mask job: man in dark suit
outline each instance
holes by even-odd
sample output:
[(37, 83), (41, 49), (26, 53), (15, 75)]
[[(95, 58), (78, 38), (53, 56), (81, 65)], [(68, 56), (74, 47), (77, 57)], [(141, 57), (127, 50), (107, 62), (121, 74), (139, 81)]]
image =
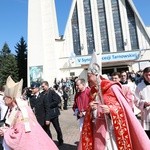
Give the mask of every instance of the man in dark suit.
[(51, 137), (51, 134), (49, 130), (50, 121), (49, 114), (49, 102), (46, 98), (42, 93), (40, 93), (39, 89), (40, 85), (39, 83), (33, 82), (31, 85), (32, 92), (32, 96), (30, 98), (30, 104), (33, 111), (34, 112), (38, 122), (49, 136)]
[[(49, 85), (47, 81), (43, 81), (41, 85), (41, 86), (43, 90), (43, 96), (44, 94), (47, 100), (48, 98), (50, 110), (50, 123), (52, 123), (57, 133), (57, 137), (59, 144), (59, 146), (63, 144), (63, 137), (59, 122), (59, 117), (60, 113), (58, 104), (60, 103), (57, 93), (53, 90), (49, 88)], [(51, 137), (52, 139), (52, 134)]]

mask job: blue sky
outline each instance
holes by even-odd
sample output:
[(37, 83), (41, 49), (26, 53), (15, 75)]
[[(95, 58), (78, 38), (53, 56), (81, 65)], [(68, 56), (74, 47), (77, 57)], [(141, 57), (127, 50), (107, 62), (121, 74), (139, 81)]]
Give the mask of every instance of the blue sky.
[[(26, 42), (27, 42), (27, 14), (28, 0), (0, 0), (0, 50), (1, 50), (5, 42), (7, 42), (9, 46), (11, 51), (14, 52), (15, 48), (14, 47), (20, 39), (23, 36)], [(56, 7), (58, 18), (58, 22), (60, 35), (64, 33), (65, 26), (67, 21), (72, 0), (55, 0), (56, 2)], [(150, 4), (150, 0), (133, 0), (145, 25), (150, 26), (150, 10), (149, 8)]]

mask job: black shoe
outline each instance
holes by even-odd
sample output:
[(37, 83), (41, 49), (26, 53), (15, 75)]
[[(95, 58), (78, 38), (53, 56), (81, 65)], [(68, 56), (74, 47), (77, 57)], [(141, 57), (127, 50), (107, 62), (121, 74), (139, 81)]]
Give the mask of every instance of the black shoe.
[(58, 143), (58, 146), (62, 146), (63, 145), (63, 141), (62, 141)]

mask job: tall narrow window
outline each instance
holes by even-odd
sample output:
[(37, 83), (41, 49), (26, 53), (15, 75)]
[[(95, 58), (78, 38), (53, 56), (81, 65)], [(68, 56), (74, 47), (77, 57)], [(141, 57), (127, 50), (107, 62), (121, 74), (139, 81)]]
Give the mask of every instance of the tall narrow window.
[(97, 4), (98, 8), (99, 19), (100, 29), (101, 37), (102, 51), (105, 52), (109, 52), (110, 51), (108, 37), (108, 33), (106, 20), (106, 16), (104, 4), (104, 0), (97, 0)]
[(138, 41), (137, 32), (135, 18), (134, 13), (131, 7), (127, 1), (126, 2), (126, 7), (128, 20), (129, 30), (130, 35), (131, 45), (132, 49), (138, 49), (139, 48)]
[(94, 49), (95, 49), (94, 39), (93, 28), (92, 20), (91, 9), (90, 0), (85, 0), (83, 1), (84, 7), (85, 20), (86, 30), (87, 42), (88, 54), (92, 54)]
[(123, 51), (124, 50), (124, 46), (123, 37), (121, 23), (120, 16), (119, 7), (118, 0), (111, 0), (112, 6), (113, 19), (114, 23), (115, 36), (116, 40), (117, 51)]
[(79, 30), (78, 17), (77, 8), (77, 4), (76, 4), (73, 14), (71, 21), (72, 27), (73, 42), (74, 49), (74, 53), (77, 55), (81, 55), (81, 50), (80, 41)]

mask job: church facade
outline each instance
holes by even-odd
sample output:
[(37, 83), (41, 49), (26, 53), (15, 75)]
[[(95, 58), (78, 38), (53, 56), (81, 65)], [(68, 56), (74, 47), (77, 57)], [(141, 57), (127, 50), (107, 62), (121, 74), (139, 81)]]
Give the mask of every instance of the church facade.
[(28, 13), (28, 69), (29, 83), (34, 80), (46, 80), (53, 84), (54, 78), (59, 79), (72, 76), (78, 76), (86, 78), (87, 69), (91, 58), (91, 54), (96, 51), (102, 64), (102, 73), (110, 74), (115, 71), (127, 70), (131, 71), (132, 70), (137, 71), (150, 64), (150, 43), (149, 28), (145, 26), (132, 0), (73, 0), (66, 26), (65, 31), (63, 36), (59, 36), (57, 19), (54, 0), (29, 0)]

